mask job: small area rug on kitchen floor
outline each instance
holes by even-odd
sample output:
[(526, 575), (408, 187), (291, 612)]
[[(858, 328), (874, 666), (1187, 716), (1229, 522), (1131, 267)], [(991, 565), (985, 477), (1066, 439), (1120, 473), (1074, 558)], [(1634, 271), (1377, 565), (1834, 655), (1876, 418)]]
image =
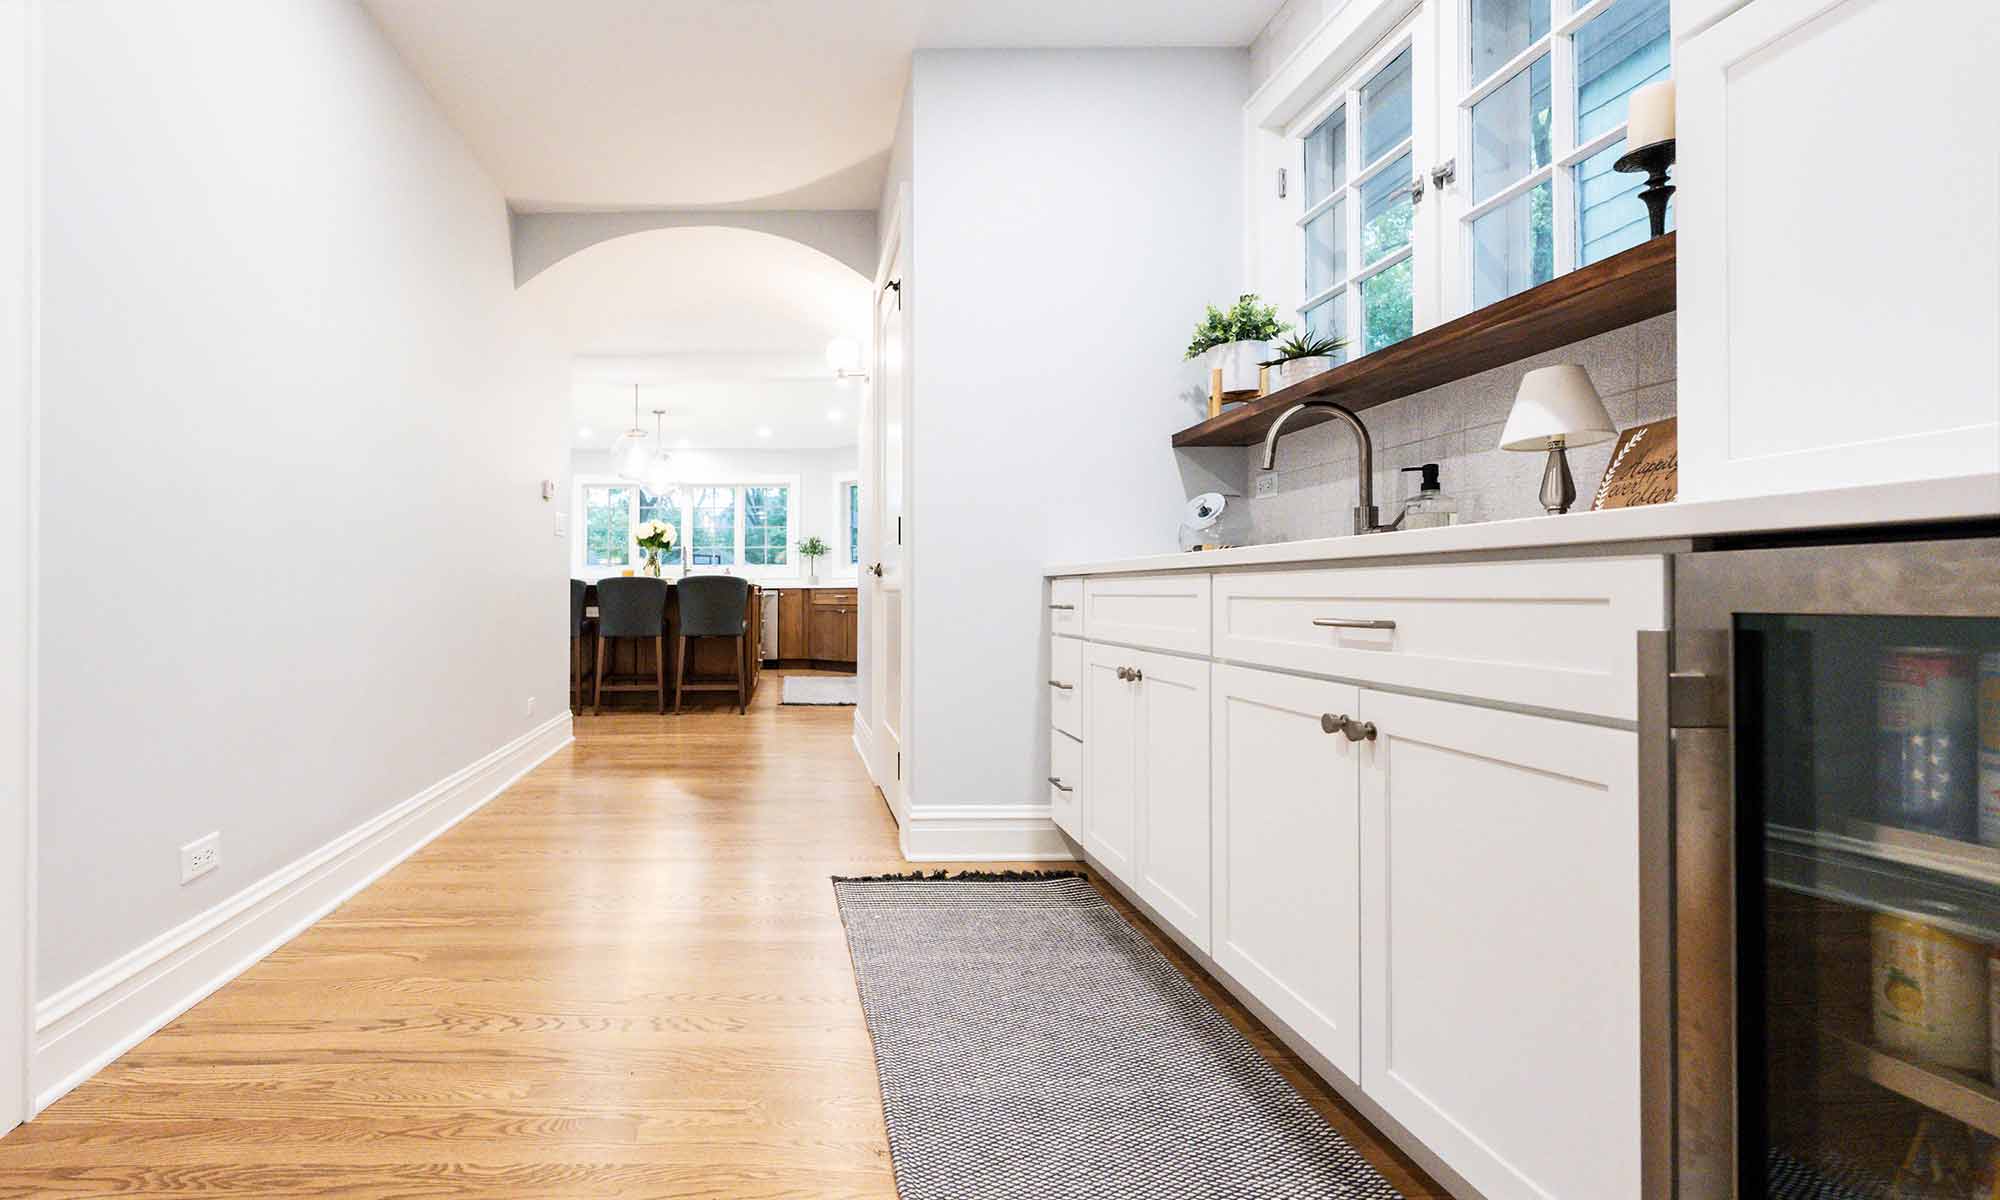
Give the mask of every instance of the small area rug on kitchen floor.
[(902, 1200), (1307, 1200), (1400, 1200), (1400, 1196), (1192, 985), (1081, 876), (1054, 873), (834, 880), (864, 1011), (873, 1042), (894, 1169)]
[(852, 706), (857, 703), (858, 689), (857, 677), (852, 675), (788, 675), (783, 678), (781, 704), (797, 706)]

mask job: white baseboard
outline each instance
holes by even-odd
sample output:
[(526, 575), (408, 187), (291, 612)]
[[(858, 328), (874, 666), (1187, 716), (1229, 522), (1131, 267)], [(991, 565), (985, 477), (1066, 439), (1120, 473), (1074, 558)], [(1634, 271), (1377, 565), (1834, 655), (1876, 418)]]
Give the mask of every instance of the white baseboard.
[(1052, 821), (1048, 805), (930, 806), (910, 804), (899, 823), (902, 857), (912, 862), (1074, 861), (1075, 854)]
[(407, 857), (475, 811), (574, 738), (568, 710), (545, 723), (38, 1003), (30, 1071), (33, 1111), (38, 1112), (349, 899)]

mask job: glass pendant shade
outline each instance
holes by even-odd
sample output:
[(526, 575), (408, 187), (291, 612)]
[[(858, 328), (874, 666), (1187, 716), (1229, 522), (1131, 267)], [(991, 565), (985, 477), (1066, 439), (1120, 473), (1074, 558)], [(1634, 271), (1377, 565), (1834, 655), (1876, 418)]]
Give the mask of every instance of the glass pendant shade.
[(653, 446), (647, 456), (639, 477), (646, 489), (657, 495), (666, 494), (672, 487), (672, 460), (665, 443), (662, 426), (664, 410), (655, 408), (656, 427)]
[(636, 482), (642, 481), (649, 463), (651, 447), (643, 430), (639, 424), (639, 386), (635, 383), (633, 387), (634, 412), (632, 425), (617, 436), (608, 451), (610, 467), (617, 477)]

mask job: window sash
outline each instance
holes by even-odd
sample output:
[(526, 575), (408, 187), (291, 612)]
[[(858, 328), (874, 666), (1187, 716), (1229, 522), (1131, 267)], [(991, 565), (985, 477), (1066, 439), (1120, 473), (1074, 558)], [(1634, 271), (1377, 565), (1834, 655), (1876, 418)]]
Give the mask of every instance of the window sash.
[[(711, 566), (748, 577), (787, 578), (796, 572), (790, 552), (791, 535), (798, 525), (798, 480), (792, 477), (732, 483), (682, 483), (663, 496), (650, 493), (642, 485), (606, 477), (579, 477), (575, 483), (573, 512), (581, 514), (572, 559), (573, 571), (602, 573), (641, 567), (646, 555), (636, 546), (635, 531), (641, 519), (671, 518), (677, 529), (676, 550), (664, 563), (687, 570)], [(712, 512), (711, 529), (727, 525), (731, 533), (726, 544), (709, 538), (704, 544), (727, 562), (694, 563), (695, 531), (698, 511)], [(614, 512), (624, 528), (623, 544), (613, 550), (602, 535), (593, 539), (593, 520)], [(727, 493), (729, 503), (697, 509), (697, 499), (705, 492), (712, 501)], [(759, 511), (770, 515), (759, 520)]]

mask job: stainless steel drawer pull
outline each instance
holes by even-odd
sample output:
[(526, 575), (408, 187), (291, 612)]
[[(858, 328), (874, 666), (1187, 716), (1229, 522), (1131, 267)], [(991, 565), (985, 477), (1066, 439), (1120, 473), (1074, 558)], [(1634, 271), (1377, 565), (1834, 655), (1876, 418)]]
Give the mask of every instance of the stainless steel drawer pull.
[(1375, 619), (1320, 618), (1312, 620), (1312, 624), (1317, 627), (1357, 629), (1394, 630), (1397, 623), (1393, 620)]
[(1048, 606), (1051, 610), (1066, 611), (1073, 611), (1077, 606), (1073, 604), (1061, 603), (1052, 603)]
[(1067, 793), (1073, 792), (1074, 788), (1064, 784), (1056, 777), (1051, 776), (1047, 779), (1050, 784), (1060, 791)]
[(1049, 686), (1062, 690), (1074, 690), (1074, 684), (1062, 682), (1052, 679), (1048, 681)]

